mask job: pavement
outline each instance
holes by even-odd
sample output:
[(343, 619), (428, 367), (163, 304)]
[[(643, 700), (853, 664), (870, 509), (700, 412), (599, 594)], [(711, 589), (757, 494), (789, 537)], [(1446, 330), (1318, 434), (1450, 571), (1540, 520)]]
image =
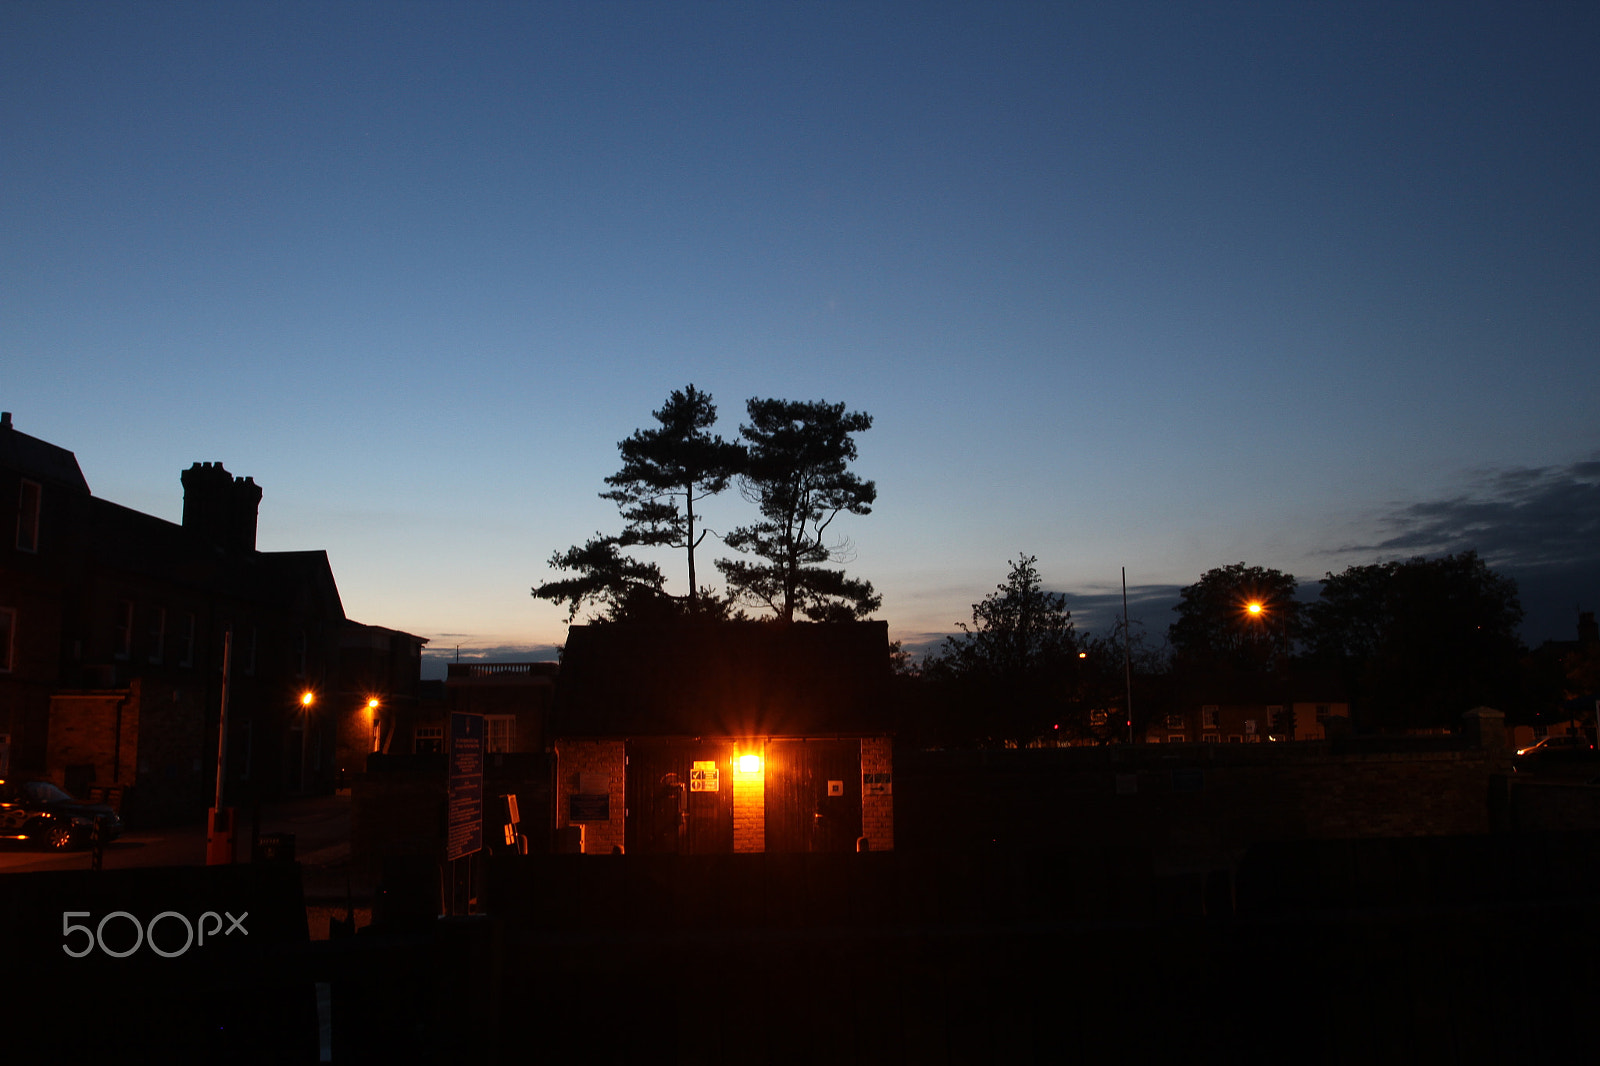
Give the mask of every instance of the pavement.
[[(372, 894), (371, 876), (359, 865), (350, 862), (350, 796), (346, 793), (327, 796), (301, 797), (239, 810), (234, 861), (251, 862), (251, 840), (255, 834), (285, 833), (294, 835), (294, 858), (300, 863), (307, 902), (342, 903), (349, 898), (366, 905)], [(104, 849), (102, 869), (115, 869), (206, 864), (206, 829), (203, 818), (196, 824), (126, 833)], [(92, 865), (91, 851), (47, 852), (26, 844), (0, 844), (0, 874), (32, 871), (90, 869)]]

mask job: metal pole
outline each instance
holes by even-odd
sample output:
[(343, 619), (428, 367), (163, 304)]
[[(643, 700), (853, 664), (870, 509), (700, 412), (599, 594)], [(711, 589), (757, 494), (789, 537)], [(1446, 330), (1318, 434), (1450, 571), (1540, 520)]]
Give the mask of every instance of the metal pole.
[(1126, 569), (1124, 565), (1121, 569), (1122, 577), (1122, 591), (1124, 611), (1124, 643), (1127, 719), (1128, 741), (1131, 746), (1133, 742), (1132, 713), (1131, 680), (1131, 652), (1130, 648), (1131, 626), (1128, 614), (1126, 586)]
[(231, 644), (231, 626), (224, 629), (224, 638), (218, 748), (215, 793), (213, 808), (222, 808), (227, 739)]

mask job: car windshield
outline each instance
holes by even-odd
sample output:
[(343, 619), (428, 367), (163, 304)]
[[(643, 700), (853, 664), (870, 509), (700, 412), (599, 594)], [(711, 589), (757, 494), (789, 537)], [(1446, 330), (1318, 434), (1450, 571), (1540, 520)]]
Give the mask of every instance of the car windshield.
[(74, 802), (74, 798), (54, 784), (49, 782), (28, 782), (22, 786), (23, 795), (28, 800), (34, 802)]

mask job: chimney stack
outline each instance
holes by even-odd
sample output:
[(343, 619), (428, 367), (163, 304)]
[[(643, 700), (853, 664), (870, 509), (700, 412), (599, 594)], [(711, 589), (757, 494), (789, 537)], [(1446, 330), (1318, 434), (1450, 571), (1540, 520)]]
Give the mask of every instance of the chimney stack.
[(233, 478), (221, 463), (197, 463), (180, 474), (184, 490), (183, 528), (212, 545), (248, 552), (255, 550), (259, 502), (263, 492), (250, 477)]

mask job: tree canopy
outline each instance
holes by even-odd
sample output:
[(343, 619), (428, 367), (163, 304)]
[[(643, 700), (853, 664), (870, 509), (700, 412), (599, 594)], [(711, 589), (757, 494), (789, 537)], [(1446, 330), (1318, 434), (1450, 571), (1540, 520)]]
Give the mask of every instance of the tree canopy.
[(1022, 743), (1053, 732), (1065, 717), (1071, 717), (1077, 685), (1085, 668), (1078, 658), (1079, 644), (1064, 595), (1043, 590), (1035, 557), (1023, 554), (1011, 565), (1006, 581), (972, 608), (972, 624), (956, 623), (962, 632), (947, 638), (940, 650), (923, 663), (924, 677), (953, 685), (962, 721), (954, 731), (968, 740), (983, 742), (1007, 741)]
[(552, 554), (548, 564), (554, 569), (573, 572), (576, 576), (543, 583), (531, 589), (534, 597), (567, 606), (569, 623), (588, 603), (600, 606), (603, 617), (612, 620), (661, 613), (665, 608), (664, 576), (654, 563), (641, 562), (620, 553), (618, 538), (597, 533), (586, 544)]
[(842, 513), (867, 515), (876, 497), (876, 486), (848, 470), (858, 453), (852, 435), (870, 429), (873, 419), (863, 412), (846, 412), (845, 405), (752, 398), (747, 405), (748, 422), (739, 428), (748, 452), (740, 474), (742, 495), (757, 506), (761, 520), (732, 530), (723, 538), (729, 547), (762, 560), (728, 559), (716, 561), (732, 596), (751, 604), (770, 608), (782, 622), (792, 621), (797, 612), (814, 620), (850, 620), (867, 616), (882, 602), (868, 581), (848, 577), (844, 571), (824, 564), (849, 560), (849, 542), (842, 538), (830, 544), (827, 535), (832, 522)]
[(1391, 727), (1453, 727), (1460, 714), (1480, 704), (1511, 711), (1521, 702), (1521, 644), (1516, 632), (1523, 615), (1515, 582), (1493, 572), (1479, 556), (1470, 551), (1434, 559), (1423, 558), (1350, 567), (1338, 575), (1330, 573), (1323, 579), (1320, 599), (1311, 605), (1308, 643), (1314, 658), (1342, 668), (1357, 687), (1373, 724)]
[(1242, 562), (1207, 571), (1198, 582), (1180, 590), (1180, 602), (1174, 608), (1179, 618), (1169, 626), (1168, 638), (1179, 663), (1212, 665), (1226, 663), (1242, 669), (1265, 669), (1285, 666), (1299, 629), (1301, 605), (1295, 598), (1296, 582), (1292, 576), (1271, 568), (1249, 566)]
[(621, 546), (664, 546), (684, 548), (687, 554), (688, 598), (692, 604), (699, 594), (695, 554), (707, 531), (696, 531), (695, 503), (725, 490), (744, 462), (744, 448), (710, 433), (718, 415), (711, 396), (690, 386), (673, 392), (661, 409), (651, 413), (660, 425), (654, 429), (638, 430), (618, 445), (624, 466), (605, 480), (613, 489), (600, 495), (617, 503), (626, 525), (617, 543)]

